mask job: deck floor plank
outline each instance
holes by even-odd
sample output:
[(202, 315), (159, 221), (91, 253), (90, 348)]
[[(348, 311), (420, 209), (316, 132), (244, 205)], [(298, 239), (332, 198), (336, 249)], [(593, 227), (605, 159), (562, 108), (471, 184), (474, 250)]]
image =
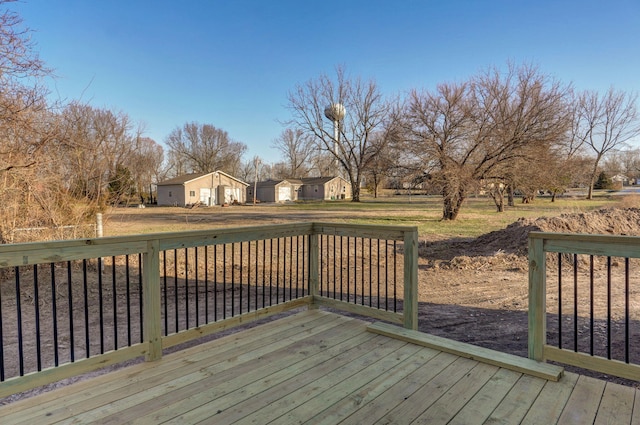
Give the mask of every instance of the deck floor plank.
[(425, 382), (429, 381), (453, 363), (458, 358), (454, 355), (441, 352), (418, 368), (412, 373), (404, 377), (386, 391), (367, 403), (363, 404), (361, 408), (344, 419), (341, 423), (347, 425), (357, 425), (369, 422), (372, 423), (378, 419), (383, 417), (400, 404), (410, 395), (423, 386)]
[(557, 424), (593, 424), (603, 395), (606, 384), (605, 382), (586, 376), (580, 376), (577, 381), (576, 386), (571, 394), (559, 419)]
[(452, 425), (458, 424), (460, 425), (481, 424), (485, 423), (488, 418), (520, 379), (522, 375), (521, 373), (503, 369), (499, 369), (479, 391), (460, 410), (449, 422)]
[(557, 383), (493, 363), (445, 352), (388, 335), (367, 332), (367, 322), (320, 310), (311, 310), (289, 316), (166, 355), (160, 361), (136, 364), (0, 407), (0, 425), (65, 423), (212, 424), (275, 424), (304, 423), (317, 425), (439, 423), (462, 424), (555, 424), (559, 423), (640, 424), (640, 390), (566, 372)]
[(557, 382), (546, 382), (541, 392), (534, 402), (526, 416), (522, 421), (523, 425), (553, 424), (557, 422), (564, 409), (567, 402), (577, 382), (579, 375), (569, 373), (565, 373), (565, 375), (561, 381)]
[(636, 389), (635, 393), (634, 404), (632, 411), (632, 414), (631, 425), (640, 425), (640, 390)]
[(544, 386), (546, 381), (527, 375), (522, 375), (509, 392), (485, 421), (485, 425), (510, 424), (520, 423), (528, 412)]
[(454, 362), (411, 394), (406, 394), (404, 399), (401, 403), (375, 423), (379, 425), (400, 424), (408, 424), (412, 422), (434, 403), (479, 363), (465, 358), (457, 358)]
[(464, 376), (441, 397), (411, 423), (416, 424), (447, 424), (477, 393), (482, 388), (491, 380), (500, 369), (495, 366), (483, 363), (479, 363)]
[(594, 425), (601, 425), (625, 423), (630, 423), (631, 421), (636, 390), (632, 388), (612, 383), (607, 383), (605, 389), (600, 406), (598, 410)]

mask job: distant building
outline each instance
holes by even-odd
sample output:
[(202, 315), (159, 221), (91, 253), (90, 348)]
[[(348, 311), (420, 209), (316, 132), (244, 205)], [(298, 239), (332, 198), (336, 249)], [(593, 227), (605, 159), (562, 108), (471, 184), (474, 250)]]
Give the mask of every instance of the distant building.
[(158, 205), (173, 206), (181, 206), (192, 205), (198, 203), (208, 206), (237, 203), (244, 203), (246, 200), (246, 189), (249, 184), (221, 171), (215, 171), (208, 173), (200, 173), (188, 174), (180, 176), (161, 182), (157, 184), (157, 197)]
[[(284, 180), (270, 180), (259, 182), (255, 185), (256, 195), (256, 199), (262, 202), (280, 202), (295, 201), (299, 199), (299, 192), (302, 185), (302, 181), (298, 179), (288, 179)], [(247, 187), (247, 201), (252, 203), (254, 187), (252, 184)]]
[[(271, 180), (264, 181), (256, 183), (256, 198), (261, 202), (281, 202), (301, 200), (329, 200), (352, 199), (352, 189), (350, 183), (338, 176), (322, 177), (295, 179)], [(252, 184), (247, 187), (247, 200), (252, 201), (254, 188)]]

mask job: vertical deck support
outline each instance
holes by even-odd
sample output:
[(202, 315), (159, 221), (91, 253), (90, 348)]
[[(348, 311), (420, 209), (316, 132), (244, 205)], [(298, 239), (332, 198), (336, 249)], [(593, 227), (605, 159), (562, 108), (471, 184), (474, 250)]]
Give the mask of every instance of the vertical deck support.
[(418, 326), (418, 231), (416, 227), (411, 231), (404, 232), (404, 302), (403, 307), (404, 327), (408, 329), (417, 330)]
[(309, 293), (312, 297), (312, 301), (308, 308), (317, 310), (318, 306), (315, 299), (319, 293), (319, 243), (319, 235), (314, 231), (309, 236)]
[(145, 361), (153, 361), (162, 358), (161, 310), (160, 277), (159, 240), (151, 240), (147, 242), (147, 250), (143, 255), (143, 322), (144, 336), (148, 345), (148, 349), (145, 356)]
[(546, 256), (544, 250), (544, 239), (534, 236), (530, 234), (528, 250), (529, 254), (529, 296), (528, 319), (528, 358), (538, 361), (544, 361), (544, 346), (546, 343)]

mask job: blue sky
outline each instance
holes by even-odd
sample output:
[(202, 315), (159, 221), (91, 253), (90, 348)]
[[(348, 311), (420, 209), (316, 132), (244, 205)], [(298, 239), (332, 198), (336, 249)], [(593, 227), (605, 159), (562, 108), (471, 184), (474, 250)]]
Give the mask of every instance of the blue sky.
[(191, 121), (210, 124), (227, 131), (232, 139), (248, 145), (247, 159), (257, 154), (270, 163), (278, 161), (280, 154), (270, 146), (284, 128), (279, 122), (288, 119), (287, 94), (297, 85), (323, 74), (333, 75), (336, 66), (343, 65), (350, 75), (377, 81), (383, 93), (391, 95), (415, 88), (431, 89), (441, 82), (463, 80), (490, 66), (504, 66), (508, 61), (534, 63), (543, 72), (581, 89), (640, 91), (640, 0), (577, 1), (459, 0), (418, 1), (404, 0), (309, 1), (301, 0), (171, 0), (22, 0), (9, 6), (20, 14), (31, 29), (41, 57), (55, 71), (56, 79), (51, 83), (52, 97), (64, 100), (81, 99), (93, 105), (123, 111), (146, 128), (146, 135), (162, 143), (171, 130)]

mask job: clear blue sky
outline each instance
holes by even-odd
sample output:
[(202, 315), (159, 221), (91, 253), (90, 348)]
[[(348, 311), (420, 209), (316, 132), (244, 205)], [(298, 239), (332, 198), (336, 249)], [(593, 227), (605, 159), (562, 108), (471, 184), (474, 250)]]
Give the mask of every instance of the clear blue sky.
[(162, 143), (171, 130), (188, 122), (208, 123), (227, 131), (232, 139), (248, 145), (247, 159), (256, 154), (271, 162), (279, 161), (279, 153), (270, 146), (284, 128), (277, 122), (288, 119), (287, 93), (297, 85), (324, 73), (332, 75), (337, 65), (344, 65), (350, 75), (376, 80), (384, 94), (403, 93), (413, 88), (433, 88), (439, 82), (462, 80), (490, 66), (503, 66), (509, 61), (534, 63), (544, 72), (580, 89), (640, 91), (640, 0), (538, 0), (534, 1), (502, 0), (400, 0), (390, 1), (370, 0), (344, 1), (268, 0), (24, 0), (9, 6), (23, 17), (27, 26), (36, 31), (32, 37), (43, 60), (56, 71), (54, 96), (64, 100), (81, 99), (95, 106), (115, 109), (126, 113), (136, 122), (145, 123), (146, 135)]

